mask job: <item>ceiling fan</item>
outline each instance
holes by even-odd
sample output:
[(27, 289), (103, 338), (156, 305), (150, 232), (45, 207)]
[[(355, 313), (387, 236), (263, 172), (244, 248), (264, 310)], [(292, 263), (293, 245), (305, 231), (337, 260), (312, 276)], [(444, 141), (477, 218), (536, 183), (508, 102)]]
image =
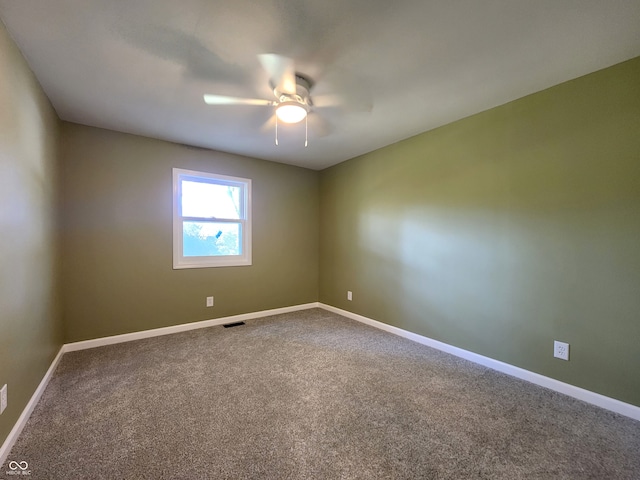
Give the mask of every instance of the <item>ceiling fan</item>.
[[(338, 106), (337, 97), (332, 95), (323, 95), (319, 102), (312, 101), (310, 92), (314, 84), (310, 78), (295, 71), (295, 66), (292, 59), (276, 54), (263, 54), (259, 56), (260, 62), (270, 78), (270, 84), (276, 100), (244, 98), (221, 95), (209, 94), (204, 94), (204, 101), (210, 105), (250, 105), (275, 107), (275, 123), (276, 133), (275, 142), (278, 146), (277, 126), (279, 121), (291, 124), (300, 122), (304, 119), (308, 123), (309, 114), (317, 115), (315, 107)], [(328, 134), (328, 127), (322, 118), (316, 118), (314, 124), (319, 137)], [(306, 137), (305, 147), (308, 143)]]

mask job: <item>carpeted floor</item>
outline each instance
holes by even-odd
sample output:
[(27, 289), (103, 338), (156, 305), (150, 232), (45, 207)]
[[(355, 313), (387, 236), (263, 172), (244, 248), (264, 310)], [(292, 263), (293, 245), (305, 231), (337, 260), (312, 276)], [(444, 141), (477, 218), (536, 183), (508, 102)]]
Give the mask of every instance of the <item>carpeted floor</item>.
[(7, 474), (9, 461), (27, 461), (32, 479), (417, 479), (640, 479), (640, 423), (319, 309), (257, 319), (235, 328), (215, 327), (66, 354), (1, 471), (0, 478), (18, 478)]

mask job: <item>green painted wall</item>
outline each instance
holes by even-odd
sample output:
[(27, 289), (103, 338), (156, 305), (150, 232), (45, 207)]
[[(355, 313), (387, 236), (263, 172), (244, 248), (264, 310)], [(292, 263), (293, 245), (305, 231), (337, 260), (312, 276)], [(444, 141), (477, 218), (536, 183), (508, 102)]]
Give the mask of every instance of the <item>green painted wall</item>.
[(57, 275), (58, 246), (55, 227), (56, 219), (57, 145), (58, 120), (55, 113), (24, 59), (0, 22), (0, 386), (8, 384), (8, 407), (0, 417), (0, 445), (4, 442), (47, 370), (62, 344)]
[[(63, 300), (66, 342), (70, 342), (318, 301), (318, 254), (319, 172), (291, 166), (187, 147), (152, 139), (67, 123), (62, 123), (61, 155), (63, 162), (61, 188), (62, 192)], [(210, 268), (172, 270), (172, 167), (224, 174), (252, 179), (253, 211), (253, 265), (244, 267)], [(215, 307), (205, 307), (205, 297), (215, 296)]]
[[(633, 404), (640, 406), (640, 147), (640, 57), (420, 135), (327, 169), (321, 173), (320, 275), (320, 301)], [(552, 358), (553, 339), (571, 343), (571, 360), (567, 362)], [(353, 302), (346, 301), (346, 290), (353, 290)]]

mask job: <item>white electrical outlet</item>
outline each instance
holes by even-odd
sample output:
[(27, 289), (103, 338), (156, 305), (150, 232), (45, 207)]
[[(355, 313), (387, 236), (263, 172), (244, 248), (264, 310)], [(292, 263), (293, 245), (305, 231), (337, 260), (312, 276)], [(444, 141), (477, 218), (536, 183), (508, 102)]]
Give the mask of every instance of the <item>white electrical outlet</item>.
[(7, 406), (7, 385), (5, 384), (0, 390), (0, 413), (1, 415), (6, 408)]
[(347, 293), (347, 299), (348, 301), (352, 301), (352, 293), (353, 292), (349, 291)]
[(564, 342), (554, 341), (554, 357), (558, 358), (569, 361), (569, 344)]
[(209, 307), (213, 307), (214, 305), (214, 298), (213, 296), (210, 296), (206, 297), (206, 306)]

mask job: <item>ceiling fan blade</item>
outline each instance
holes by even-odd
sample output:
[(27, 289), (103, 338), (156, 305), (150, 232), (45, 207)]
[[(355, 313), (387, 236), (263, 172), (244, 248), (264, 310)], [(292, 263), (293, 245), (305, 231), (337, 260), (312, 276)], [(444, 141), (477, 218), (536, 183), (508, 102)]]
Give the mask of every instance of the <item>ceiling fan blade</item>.
[(319, 108), (338, 108), (348, 112), (361, 113), (370, 113), (373, 108), (373, 101), (370, 95), (365, 91), (361, 92), (348, 94), (335, 94), (315, 95), (312, 97), (313, 105)]
[(313, 135), (317, 137), (324, 137), (330, 134), (332, 129), (328, 121), (316, 112), (310, 112), (308, 116), (308, 125), (311, 132), (313, 132)]
[(274, 86), (279, 92), (291, 95), (296, 94), (295, 66), (292, 59), (276, 54), (260, 54), (259, 59), (264, 69), (269, 75)]
[(312, 95), (313, 106), (320, 108), (336, 108), (348, 113), (370, 113), (374, 107), (373, 94), (367, 81), (356, 74), (344, 72), (335, 72), (324, 75), (322, 81), (317, 84)]
[(256, 99), (243, 98), (219, 95), (204, 94), (203, 98), (206, 103), (210, 105), (259, 105), (272, 106), (276, 103), (270, 100)]
[(312, 101), (314, 106), (319, 108), (334, 107), (340, 107), (344, 104), (344, 100), (341, 95), (333, 94), (325, 94), (323, 95), (313, 95)]
[(260, 132), (263, 133), (273, 132), (275, 128), (276, 120), (276, 116), (274, 112), (273, 116), (272, 114), (267, 121), (263, 123), (263, 124), (260, 128)]

